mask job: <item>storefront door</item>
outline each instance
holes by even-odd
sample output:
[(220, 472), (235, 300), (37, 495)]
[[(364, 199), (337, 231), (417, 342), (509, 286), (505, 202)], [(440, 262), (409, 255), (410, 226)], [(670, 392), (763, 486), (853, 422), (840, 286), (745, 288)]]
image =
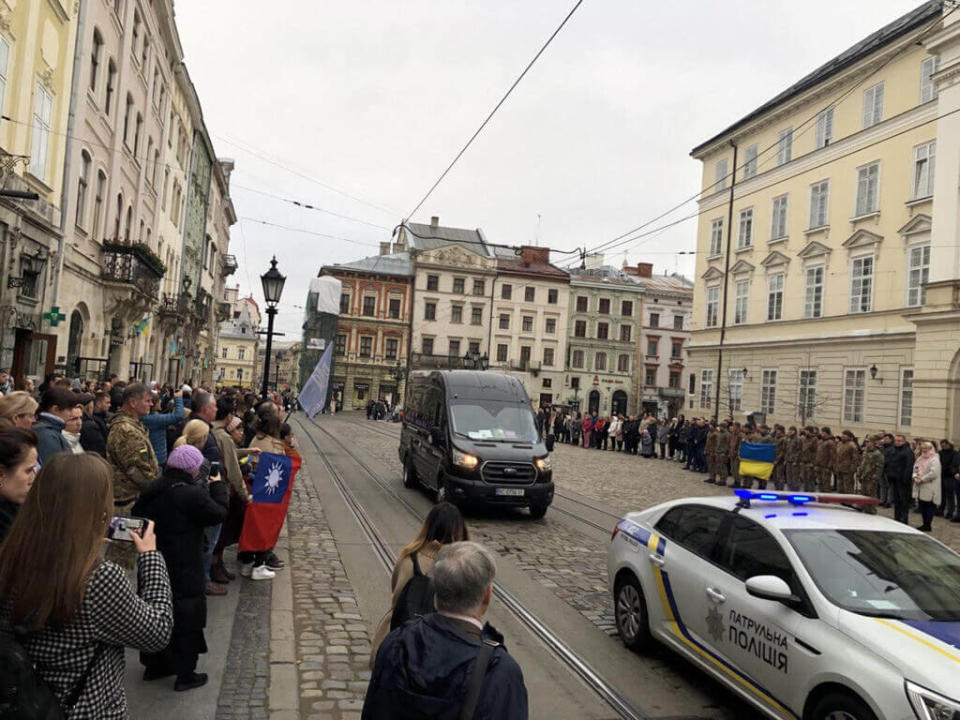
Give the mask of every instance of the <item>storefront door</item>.
[(29, 330), (17, 329), (16, 334), (12, 372), (16, 383), (16, 387), (21, 388), (25, 377), (31, 376), (41, 380), (47, 375), (54, 371), (56, 355), (57, 341), (56, 335), (37, 333)]

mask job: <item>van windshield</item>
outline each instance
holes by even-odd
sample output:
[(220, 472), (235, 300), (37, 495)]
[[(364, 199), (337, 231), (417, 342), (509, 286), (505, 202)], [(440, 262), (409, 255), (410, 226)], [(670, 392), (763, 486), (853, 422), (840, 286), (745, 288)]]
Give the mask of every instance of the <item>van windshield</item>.
[(474, 440), (534, 443), (539, 440), (532, 411), (526, 404), (470, 399), (472, 400), (458, 400), (451, 408), (451, 419), (453, 432), (457, 435)]

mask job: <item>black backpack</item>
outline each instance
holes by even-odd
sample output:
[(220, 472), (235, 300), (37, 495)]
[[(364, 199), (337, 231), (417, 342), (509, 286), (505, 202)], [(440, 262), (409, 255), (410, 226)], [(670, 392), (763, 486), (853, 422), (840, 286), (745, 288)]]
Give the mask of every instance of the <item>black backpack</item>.
[(431, 613), (435, 612), (434, 591), (431, 578), (421, 572), (416, 553), (412, 553), (410, 557), (413, 564), (414, 575), (407, 582), (401, 591), (392, 613), (390, 629), (393, 630), (403, 625), (407, 622)]

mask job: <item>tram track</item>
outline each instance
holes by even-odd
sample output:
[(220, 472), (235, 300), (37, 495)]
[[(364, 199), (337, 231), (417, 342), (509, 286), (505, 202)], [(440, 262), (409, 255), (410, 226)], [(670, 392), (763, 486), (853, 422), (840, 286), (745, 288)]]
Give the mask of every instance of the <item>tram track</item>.
[[(495, 593), (505, 608), (519, 620), (536, 637), (545, 645), (566, 668), (578, 677), (622, 718), (630, 720), (647, 720), (647, 716), (640, 711), (597, 671), (581, 657), (515, 595), (495, 581)], [(375, 554), (388, 572), (392, 571), (395, 561), (395, 555), (345, 480), (343, 475), (322, 449), (311, 431), (298, 416), (296, 422), (305, 433), (328, 471), (337, 489), (373, 548)], [(311, 419), (310, 424), (329, 438), (338, 446), (384, 491), (390, 495), (404, 510), (419, 522), (423, 522), (423, 515), (394, 489), (390, 484), (374, 471), (334, 434)], [(393, 434), (382, 432), (378, 434)]]

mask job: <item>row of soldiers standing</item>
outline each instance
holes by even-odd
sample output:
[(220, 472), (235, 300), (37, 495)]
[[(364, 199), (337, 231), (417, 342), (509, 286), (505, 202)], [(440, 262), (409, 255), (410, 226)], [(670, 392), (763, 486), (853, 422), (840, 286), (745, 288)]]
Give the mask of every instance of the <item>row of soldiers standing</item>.
[(708, 477), (704, 482), (726, 485), (729, 475), (733, 478), (732, 487), (751, 487), (755, 479), (760, 489), (766, 489), (766, 480), (740, 475), (740, 447), (743, 442), (775, 445), (775, 461), (770, 479), (777, 490), (856, 493), (858, 483), (861, 494), (877, 497), (878, 485), (883, 472), (884, 457), (878, 446), (879, 438), (875, 436), (868, 437), (862, 450), (851, 432), (847, 429), (839, 436), (832, 435), (829, 427), (818, 428), (811, 426), (800, 428), (774, 425), (772, 434), (767, 425), (743, 426), (738, 422), (724, 421), (719, 424), (711, 422), (705, 443)]

